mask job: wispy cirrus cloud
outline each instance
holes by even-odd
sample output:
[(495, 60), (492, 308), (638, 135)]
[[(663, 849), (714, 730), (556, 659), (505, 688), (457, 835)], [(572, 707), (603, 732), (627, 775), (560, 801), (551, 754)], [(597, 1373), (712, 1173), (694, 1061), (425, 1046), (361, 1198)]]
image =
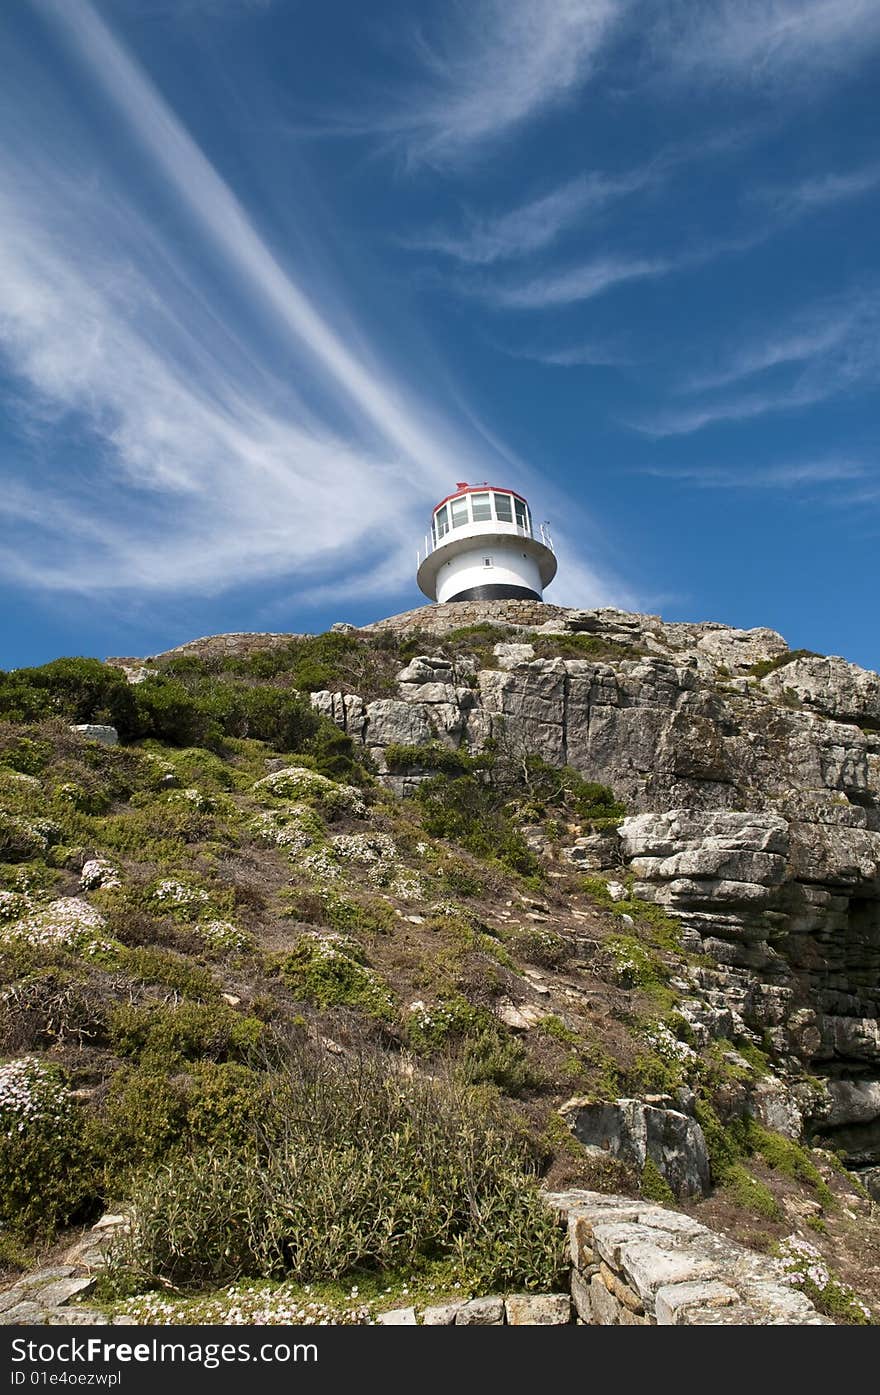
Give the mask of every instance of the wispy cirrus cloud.
[(799, 411), (845, 394), (861, 391), (880, 381), (880, 298), (872, 286), (833, 301), (823, 302), (797, 314), (789, 323), (768, 328), (763, 335), (752, 328), (749, 337), (712, 370), (691, 375), (680, 382), (675, 390), (698, 399), (689, 403), (675, 403), (625, 423), (637, 431), (656, 437), (689, 435), (717, 424), (748, 421), (767, 414)]
[(464, 230), (458, 234), (437, 231), (406, 239), (403, 245), (414, 250), (436, 252), (468, 265), (481, 266), (527, 256), (552, 244), (574, 223), (604, 210), (629, 195), (656, 183), (660, 175), (654, 165), (615, 176), (591, 171), (567, 181), (549, 192), (506, 212), (494, 216), (466, 215)]
[[(0, 293), (0, 337), (21, 391), (25, 432), (40, 443), (38, 476), (26, 449), (6, 462), (0, 509), (17, 524), (0, 549), (0, 565), (9, 577), (39, 586), (84, 590), (197, 588), (207, 591), (297, 571), (313, 580), (324, 569), (346, 570), (345, 550), (358, 543), (362, 555), (399, 556), (399, 582), (411, 574), (410, 540), (426, 502), (463, 460), (482, 458), (478, 442), (420, 402), (349, 321), (341, 331), (278, 261), (240, 203), (142, 72), (85, 0), (38, 1), (121, 119), (121, 125), (159, 173), (165, 205), (159, 218), (143, 212), (98, 143), (86, 148), (81, 128), (70, 143), (58, 121), (46, 143), (39, 89), (6, 91), (6, 130), (17, 134), (0, 151), (0, 222), (6, 258)], [(271, 343), (235, 321), (231, 307), (243, 301), (260, 309), (297, 363), (296, 386), (278, 380), (271, 368)], [(190, 222), (194, 235), (190, 258), (162, 227), (169, 210)], [(199, 272), (205, 258), (220, 258), (225, 284), (219, 298)], [(87, 443), (73, 465), (76, 441)]]
[(418, 31), (411, 52), (420, 69), (419, 82), (394, 95), (373, 129), (397, 141), (413, 163), (448, 165), (469, 159), (528, 120), (566, 101), (592, 76), (604, 47), (630, 7), (630, 0), (484, 0), (476, 2), (445, 6), (443, 33)]
[[(0, 546), (0, 573), (33, 588), (91, 594), (178, 592), (213, 594), (231, 586), (296, 576), (298, 605), (342, 595), (388, 594), (412, 582), (412, 538), (421, 532), (426, 502), (463, 471), (489, 475), (498, 456), (459, 414), (428, 406), (356, 323), (341, 287), (310, 279), (309, 293), (264, 239), (248, 212), (135, 62), (85, 0), (35, 0), (117, 118), (119, 140), (133, 142), (141, 181), (125, 179), (131, 160), (115, 162), (79, 119), (47, 118), (37, 75), (0, 94), (0, 110), (11, 138), (0, 151), (0, 230), (6, 260), (0, 290), (0, 343), (19, 390), (19, 449), (4, 460), (0, 512), (7, 524)], [(608, 599), (610, 588), (592, 571), (581, 604)], [(279, 344), (284, 347), (285, 378), (273, 370)]]
[(553, 348), (539, 345), (527, 346), (512, 346), (496, 342), (496, 346), (510, 357), (562, 368), (587, 367), (626, 367), (634, 362), (632, 356), (612, 344), (596, 342), (582, 342)]
[(789, 491), (812, 486), (832, 486), (868, 478), (875, 474), (877, 467), (855, 459), (831, 457), (826, 459), (767, 464), (757, 467), (752, 465), (740, 467), (707, 465), (647, 466), (639, 469), (637, 473), (650, 476), (690, 483), (705, 489), (740, 490), (772, 490)]
[(698, 142), (674, 144), (662, 149), (644, 163), (616, 172), (589, 169), (509, 209), (495, 214), (481, 214), (465, 209), (462, 228), (457, 233), (437, 229), (403, 239), (400, 244), (412, 250), (435, 252), (468, 265), (481, 266), (526, 257), (555, 243), (570, 228), (606, 213), (628, 197), (660, 188), (676, 170), (694, 163), (714, 159), (743, 148), (756, 137), (757, 129), (744, 123), (724, 132), (704, 135)]
[(880, 188), (880, 163), (872, 163), (863, 167), (841, 172), (832, 171), (820, 173), (786, 187), (766, 188), (755, 191), (754, 197), (769, 208), (775, 216), (784, 221), (795, 219), (825, 207), (835, 207)]
[(880, 10), (874, 0), (703, 0), (699, 7), (688, 0), (661, 7), (648, 3), (653, 20), (647, 35), (655, 60), (666, 77), (710, 84), (724, 77), (742, 84), (764, 85), (784, 75), (790, 92), (824, 74), (851, 70), (880, 43)]
[(552, 271), (517, 282), (484, 286), (483, 294), (490, 303), (499, 308), (521, 310), (536, 310), (590, 300), (624, 283), (663, 276), (676, 269), (678, 264), (674, 259), (665, 257), (630, 257), (609, 255), (597, 257), (587, 262), (559, 271)]
[(816, 309), (796, 317), (793, 322), (760, 337), (753, 337), (720, 360), (714, 369), (693, 374), (678, 385), (678, 392), (697, 393), (728, 386), (776, 368), (788, 365), (808, 363), (845, 346), (854, 334), (865, 313), (865, 307), (860, 297), (858, 302), (827, 303)]

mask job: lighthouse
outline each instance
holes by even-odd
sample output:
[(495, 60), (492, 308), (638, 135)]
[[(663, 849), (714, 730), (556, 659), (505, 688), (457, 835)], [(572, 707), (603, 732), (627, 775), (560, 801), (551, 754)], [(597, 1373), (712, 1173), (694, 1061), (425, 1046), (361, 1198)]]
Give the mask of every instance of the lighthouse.
[(417, 582), (421, 591), (431, 600), (441, 602), (512, 599), (543, 600), (542, 592), (556, 574), (557, 563), (547, 525), (542, 523), (536, 536), (527, 499), (512, 490), (483, 484), (471, 485), (462, 482), (433, 509), (431, 530), (418, 554)]

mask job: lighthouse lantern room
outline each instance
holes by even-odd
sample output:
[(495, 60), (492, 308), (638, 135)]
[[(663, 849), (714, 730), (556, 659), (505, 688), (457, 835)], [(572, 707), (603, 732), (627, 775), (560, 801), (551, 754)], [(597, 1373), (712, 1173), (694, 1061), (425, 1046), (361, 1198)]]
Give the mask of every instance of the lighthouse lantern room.
[(437, 602), (508, 599), (542, 599), (542, 592), (556, 574), (557, 563), (547, 525), (542, 523), (536, 536), (527, 500), (515, 491), (484, 485), (457, 484), (455, 492), (440, 502), (433, 511), (431, 531), (418, 555), (417, 581), (422, 593)]

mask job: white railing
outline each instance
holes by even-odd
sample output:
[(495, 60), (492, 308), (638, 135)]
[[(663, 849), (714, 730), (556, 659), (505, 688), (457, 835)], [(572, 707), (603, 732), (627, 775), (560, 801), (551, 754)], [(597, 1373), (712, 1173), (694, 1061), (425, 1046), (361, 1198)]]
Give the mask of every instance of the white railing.
[[(422, 547), (417, 550), (417, 568), (432, 553), (458, 538), (483, 536), (488, 531), (500, 537), (515, 536), (534, 538), (535, 535), (531, 528), (515, 525), (505, 525), (499, 529), (495, 520), (486, 520), (486, 524), (469, 524), (462, 527), (450, 529), (439, 539), (435, 539), (432, 533), (426, 534)], [(542, 522), (539, 528), (539, 540), (550, 550), (555, 552), (554, 546), (547, 522)]]

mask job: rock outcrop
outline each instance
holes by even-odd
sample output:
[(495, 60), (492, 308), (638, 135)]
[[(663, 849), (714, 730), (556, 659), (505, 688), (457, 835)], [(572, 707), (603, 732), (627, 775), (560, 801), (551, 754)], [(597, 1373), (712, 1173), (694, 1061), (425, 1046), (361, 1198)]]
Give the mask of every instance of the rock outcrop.
[[(582, 836), (569, 851), (574, 863), (635, 878), (634, 894), (661, 905), (684, 926), (685, 946), (704, 960), (691, 968), (687, 1015), (700, 1038), (744, 1036), (771, 1046), (792, 1088), (766, 1091), (760, 1107), (792, 1133), (805, 1124), (866, 1168), (880, 1157), (880, 676), (842, 660), (789, 651), (782, 637), (769, 629), (742, 631), (715, 624), (676, 624), (610, 609), (575, 611), (526, 601), (425, 607), (366, 628), (426, 636), (425, 650), (398, 673), (398, 697), (369, 702), (352, 693), (315, 693), (314, 704), (369, 750), (390, 787), (406, 795), (428, 771), (388, 772), (383, 755), (389, 746), (433, 742), (478, 749), (495, 736), (610, 786), (632, 812), (616, 833)], [(443, 635), (453, 629), (488, 622), (514, 631), (482, 662), (443, 653)], [(536, 658), (538, 636), (589, 636), (597, 656)], [(807, 1074), (826, 1082), (824, 1090), (796, 1085)]]

